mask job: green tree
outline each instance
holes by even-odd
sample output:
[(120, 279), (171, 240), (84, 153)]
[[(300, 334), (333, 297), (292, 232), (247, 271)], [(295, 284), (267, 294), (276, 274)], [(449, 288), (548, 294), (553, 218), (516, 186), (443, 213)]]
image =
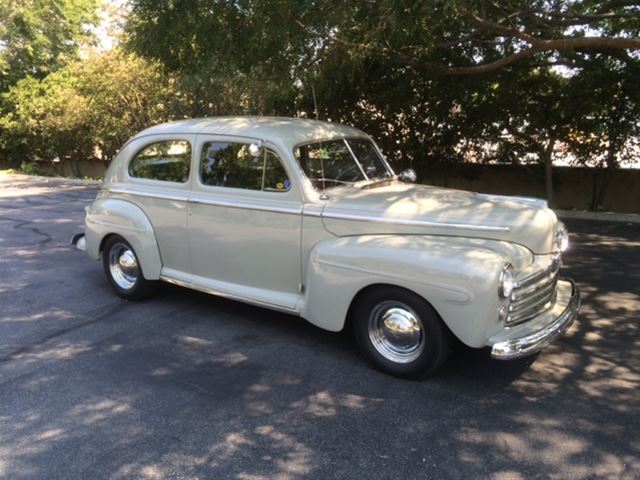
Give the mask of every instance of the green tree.
[[(634, 60), (627, 52), (640, 48), (639, 2), (557, 1), (494, 1), (400, 2), (396, 0), (340, 2), (321, 0), (307, 2), (252, 0), (234, 2), (195, 0), (134, 1), (128, 28), (130, 49), (159, 61), (186, 81), (184, 90), (191, 93), (194, 114), (249, 113), (313, 113), (313, 91), (323, 116), (364, 126), (386, 144), (389, 152), (405, 164), (422, 157), (451, 161), (465, 157), (463, 149), (479, 142), (494, 123), (513, 123), (537, 117), (548, 124), (532, 133), (528, 149), (540, 152), (540, 158), (549, 158), (549, 135), (540, 135), (541, 128), (549, 132), (553, 123), (571, 121), (551, 116), (551, 111), (563, 116), (561, 82), (550, 68), (570, 67), (595, 54)], [(496, 96), (496, 85), (521, 84), (542, 86), (543, 93), (519, 88), (524, 103), (517, 105), (509, 95)], [(398, 143), (403, 146), (404, 154), (396, 152)], [(536, 108), (545, 114), (530, 111)]]
[(19, 80), (27, 76), (43, 78), (74, 58), (80, 45), (91, 40), (90, 27), (99, 21), (98, 9), (102, 0), (6, 0), (0, 3), (0, 92), (5, 91)]
[(2, 97), (8, 111), (0, 120), (0, 152), (16, 165), (25, 160), (50, 160), (56, 157), (73, 159), (94, 158), (109, 160), (129, 137), (148, 126), (171, 119), (176, 113), (176, 91), (170, 78), (163, 74), (157, 64), (117, 49), (109, 52), (94, 55), (82, 61), (74, 62), (41, 80), (31, 77), (21, 80)]
[[(637, 112), (627, 99), (635, 98), (638, 58), (634, 51), (640, 48), (640, 1), (559, 0), (423, 1), (408, 3), (395, 0), (339, 2), (322, 0), (304, 2), (255, 0), (133, 0), (127, 28), (129, 49), (161, 65), (165, 74), (175, 79), (173, 101), (165, 104), (167, 116), (241, 114), (315, 115), (360, 126), (374, 135), (397, 167), (413, 166), (424, 176), (437, 166), (466, 160), (481, 161), (539, 162), (545, 165), (548, 201), (552, 201), (552, 163), (559, 150), (569, 145), (574, 156), (584, 162), (607, 157), (607, 165), (617, 166), (637, 131)], [(579, 97), (584, 88), (602, 93), (597, 102)], [(606, 98), (624, 98), (624, 106), (613, 108)]]
[(628, 162), (637, 161), (640, 144), (640, 71), (640, 60), (624, 60), (602, 55), (596, 55), (588, 60), (588, 64), (577, 74), (570, 78), (568, 103), (572, 109), (572, 120), (571, 129), (566, 141), (579, 164), (596, 168), (598, 175), (594, 175), (594, 185), (591, 206), (594, 210), (602, 206), (611, 180), (613, 170)]
[(300, 28), (292, 28), (298, 15), (304, 12), (309, 4), (302, 2), (271, 2), (266, 0), (230, 2), (222, 0), (162, 0), (162, 1), (132, 1), (132, 10), (127, 27), (129, 48), (146, 57), (160, 61), (167, 71), (179, 76), (184, 102), (191, 116), (242, 113), (275, 114), (294, 114), (295, 84), (297, 78), (295, 67), (304, 55), (306, 36)]

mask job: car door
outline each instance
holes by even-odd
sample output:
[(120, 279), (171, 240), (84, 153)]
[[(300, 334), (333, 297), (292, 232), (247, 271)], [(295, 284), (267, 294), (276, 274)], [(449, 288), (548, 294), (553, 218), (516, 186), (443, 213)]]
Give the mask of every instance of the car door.
[(190, 190), (189, 180), (191, 175), (192, 152), (196, 135), (156, 135), (142, 137), (131, 142), (123, 150), (122, 154), (127, 155), (129, 159), (126, 169), (123, 173), (124, 178), (110, 186), (110, 193), (119, 195), (137, 205), (142, 209), (152, 224), (162, 261), (163, 271), (190, 272), (190, 258), (188, 254), (187, 217), (187, 201)]
[(288, 310), (295, 310), (301, 291), (301, 237), (302, 205), (300, 193), (276, 148), (267, 143), (259, 157), (252, 156), (249, 149), (251, 139), (198, 134), (196, 141), (196, 160), (192, 178), (192, 190), (188, 204), (188, 218), (189, 240), (192, 269), (196, 283), (221, 293)]

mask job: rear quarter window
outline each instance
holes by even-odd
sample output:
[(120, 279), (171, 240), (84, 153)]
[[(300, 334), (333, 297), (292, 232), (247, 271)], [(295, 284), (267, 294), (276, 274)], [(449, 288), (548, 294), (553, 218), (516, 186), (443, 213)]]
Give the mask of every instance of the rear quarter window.
[(191, 158), (191, 146), (189, 142), (184, 140), (166, 140), (153, 143), (145, 147), (136, 154), (129, 163), (129, 175), (132, 177), (178, 183), (186, 183), (189, 177)]

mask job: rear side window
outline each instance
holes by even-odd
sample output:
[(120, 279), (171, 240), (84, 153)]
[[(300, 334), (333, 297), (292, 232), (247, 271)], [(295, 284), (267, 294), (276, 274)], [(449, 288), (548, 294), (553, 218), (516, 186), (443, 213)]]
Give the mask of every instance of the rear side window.
[(270, 150), (266, 150), (266, 154), (254, 158), (249, 152), (249, 144), (226, 142), (208, 142), (203, 145), (200, 167), (200, 177), (203, 185), (277, 192), (284, 192), (289, 190), (291, 185), (285, 170), (277, 154)]
[(168, 140), (166, 141), (157, 142), (147, 146), (136, 154), (129, 164), (129, 173), (132, 177), (163, 181), (181, 183), (186, 183), (189, 176), (191, 157), (191, 146), (188, 141), (180, 140)]

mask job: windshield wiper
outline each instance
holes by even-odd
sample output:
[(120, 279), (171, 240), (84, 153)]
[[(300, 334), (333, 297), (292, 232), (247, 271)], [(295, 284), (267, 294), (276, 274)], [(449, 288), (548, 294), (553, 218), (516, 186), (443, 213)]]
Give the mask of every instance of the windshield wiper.
[(330, 178), (316, 177), (308, 177), (309, 180), (313, 181), (326, 182), (330, 182), (352, 186), (355, 182), (348, 182)]
[(384, 178), (382, 179), (376, 179), (369, 182), (362, 186), (361, 189), (368, 189), (376, 187), (385, 184), (390, 184), (393, 180), (393, 178)]

